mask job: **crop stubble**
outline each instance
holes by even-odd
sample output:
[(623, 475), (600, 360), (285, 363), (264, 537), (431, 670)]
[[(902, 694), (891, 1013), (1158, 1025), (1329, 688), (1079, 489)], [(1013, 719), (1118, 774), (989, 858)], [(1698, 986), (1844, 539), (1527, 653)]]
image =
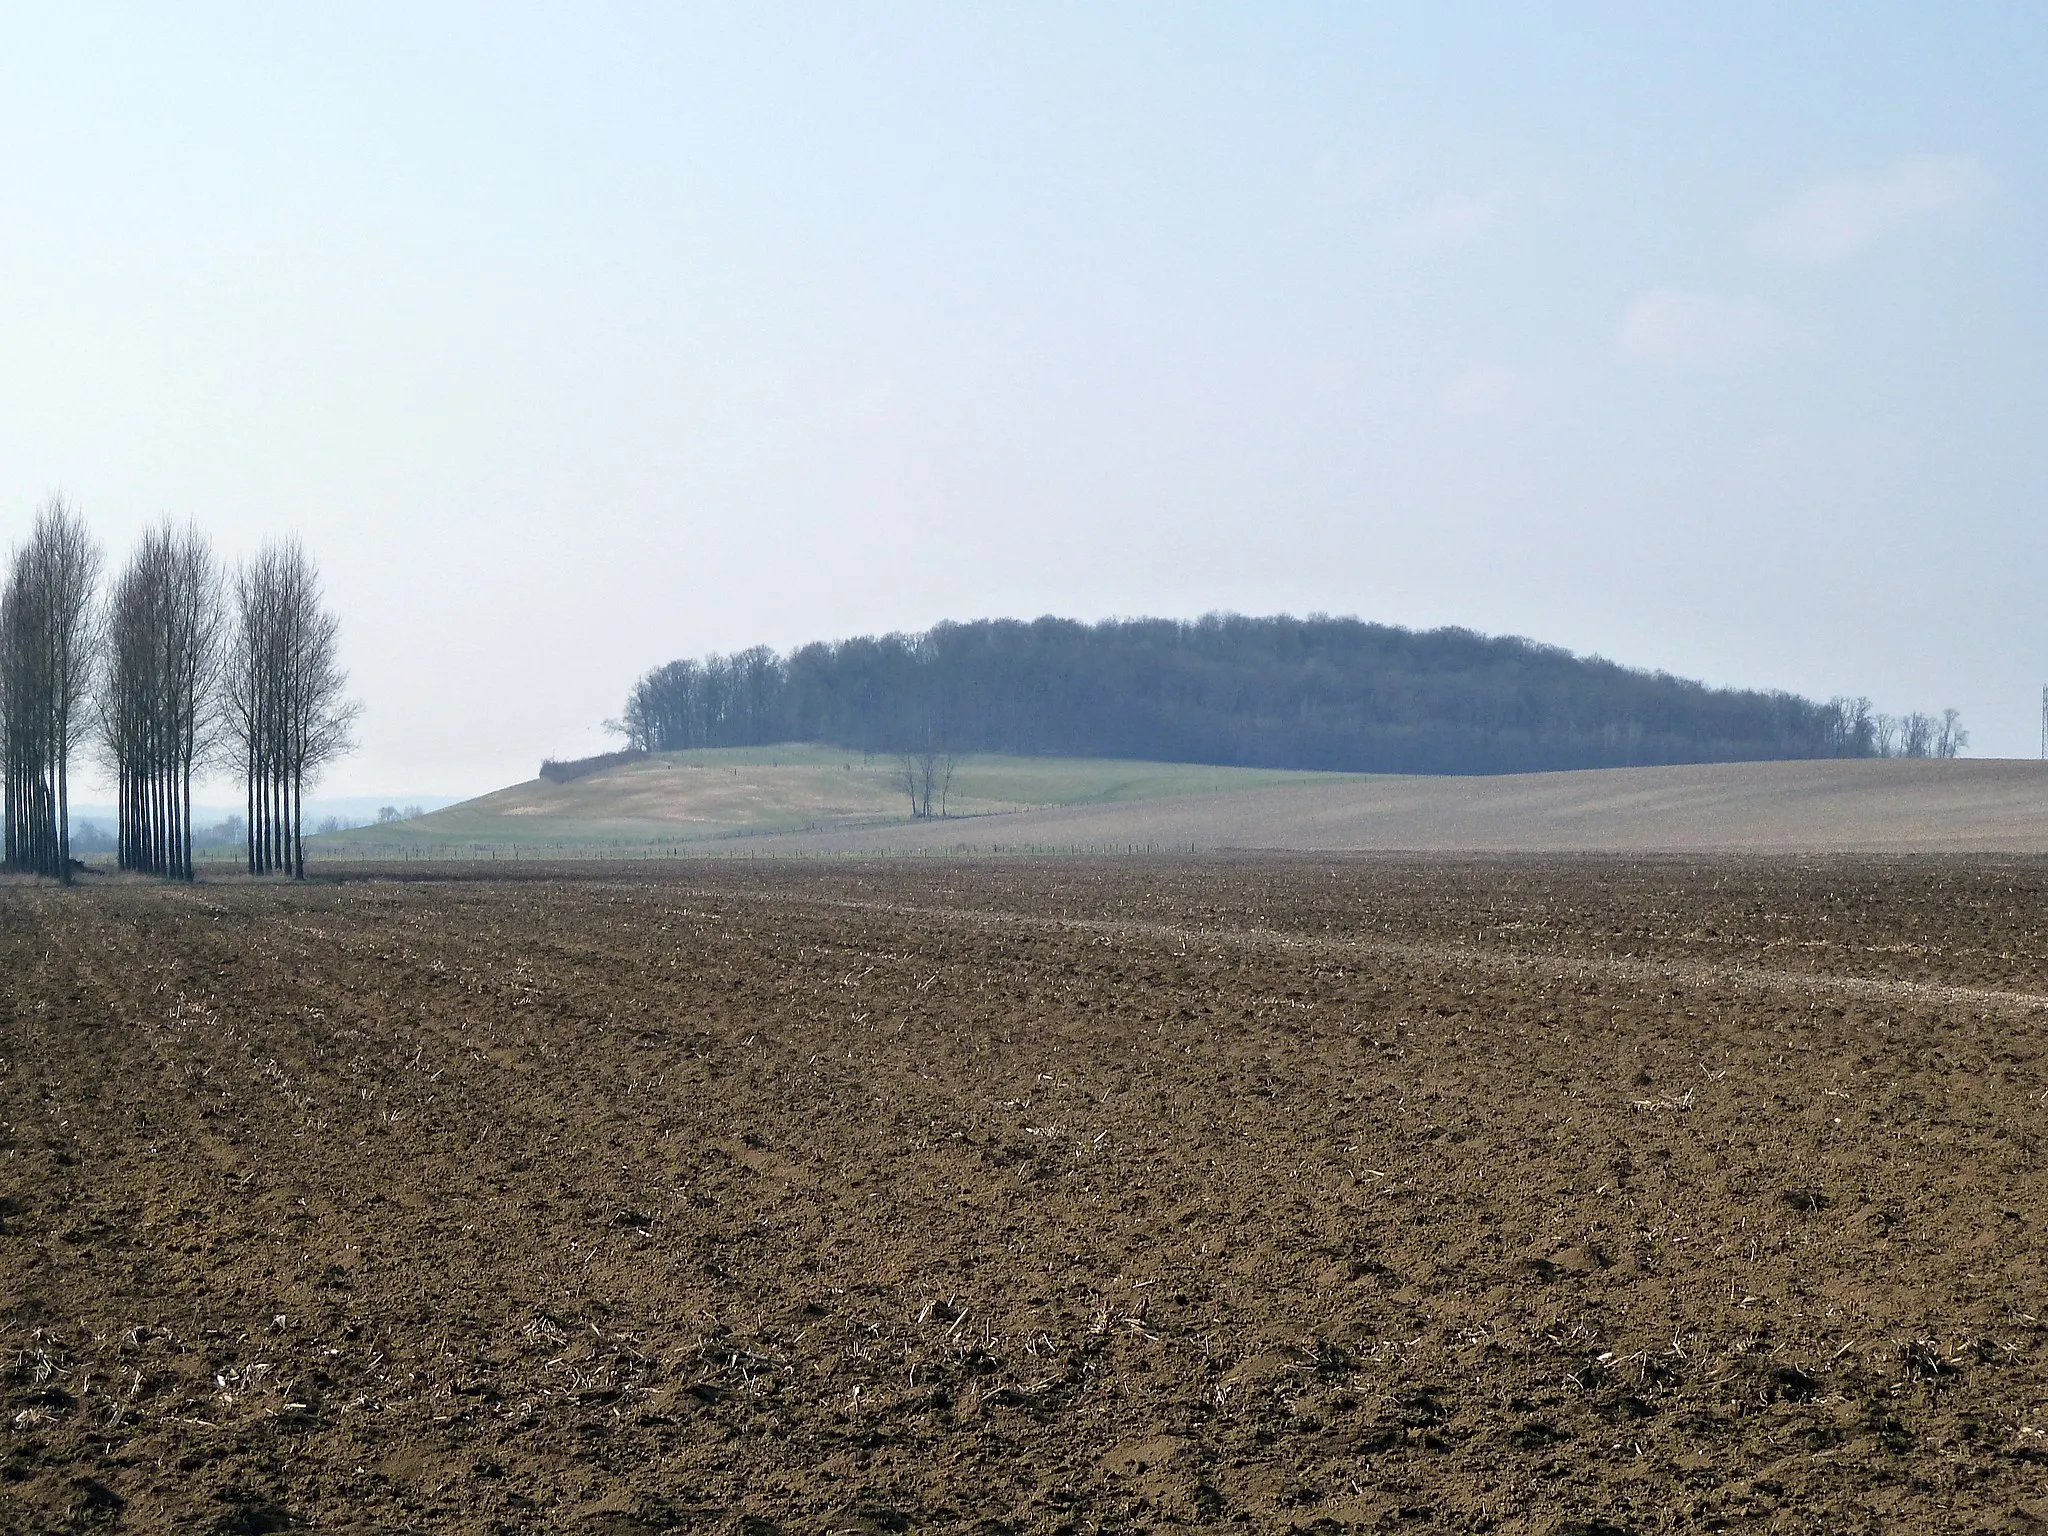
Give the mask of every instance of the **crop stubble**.
[(126, 884), (0, 891), (0, 1136), (1, 1524), (7, 1529), (1089, 1530), (1193, 1525), (1280, 1530), (2038, 1529), (2048, 1522), (2040, 1249), (2048, 869), (2037, 861), (1295, 860), (682, 865), (668, 868), (177, 890)]

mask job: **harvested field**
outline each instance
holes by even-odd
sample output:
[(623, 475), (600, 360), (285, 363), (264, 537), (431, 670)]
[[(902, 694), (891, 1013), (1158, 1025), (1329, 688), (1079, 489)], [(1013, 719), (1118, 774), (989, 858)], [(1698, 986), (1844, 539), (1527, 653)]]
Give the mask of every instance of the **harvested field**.
[(1319, 1531), (2039, 1530), (2048, 1525), (2041, 1137), (2048, 1124), (2048, 862), (2002, 860), (1269, 859), (701, 864), (319, 883), (0, 888), (0, 1530), (719, 1531), (1223, 1529)]

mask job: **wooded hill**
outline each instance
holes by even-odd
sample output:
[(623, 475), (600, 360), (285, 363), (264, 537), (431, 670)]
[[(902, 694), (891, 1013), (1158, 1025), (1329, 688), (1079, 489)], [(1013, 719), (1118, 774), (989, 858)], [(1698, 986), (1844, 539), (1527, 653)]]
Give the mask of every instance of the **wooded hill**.
[(783, 657), (762, 646), (734, 655), (668, 662), (639, 679), (616, 726), (633, 748), (656, 751), (808, 740), (872, 752), (1052, 754), (1335, 771), (1462, 774), (1789, 758), (1956, 755), (1966, 740), (1955, 715), (1877, 715), (1867, 699), (1819, 702), (1786, 692), (1720, 689), (1513, 637), (1491, 637), (1456, 628), (1420, 631), (1347, 619), (1214, 615), (1192, 622), (1146, 619), (1084, 623), (1053, 618), (944, 623), (928, 631), (809, 644)]

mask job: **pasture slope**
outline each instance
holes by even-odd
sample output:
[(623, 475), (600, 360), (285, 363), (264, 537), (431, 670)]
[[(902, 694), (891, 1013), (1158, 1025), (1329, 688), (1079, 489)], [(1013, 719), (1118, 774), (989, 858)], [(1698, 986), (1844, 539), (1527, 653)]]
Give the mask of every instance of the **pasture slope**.
[(2048, 852), (2048, 764), (2029, 761), (1819, 760), (1693, 765), (1480, 777), (1358, 776), (1312, 784), (1281, 784), (1232, 793), (1036, 811), (979, 822), (906, 824), (890, 828), (752, 840), (742, 846), (761, 851), (997, 851), (1022, 845), (1068, 850), (1221, 850), (1607, 853)]
[(664, 755), (560, 785), (533, 780), (405, 824), (319, 840), (322, 853), (359, 857), (397, 850), (606, 852), (657, 846), (739, 855), (1142, 851), (1797, 852), (2048, 852), (2048, 763), (2010, 760), (1833, 760), (1711, 764), (1478, 777), (1308, 774), (1095, 760), (968, 759), (957, 772), (949, 818), (911, 822), (887, 761), (799, 747)]
[[(459, 852), (472, 846), (549, 851), (588, 851), (719, 842), (741, 837), (828, 834), (911, 824), (897, 760), (813, 744), (791, 743), (768, 747), (695, 750), (645, 755), (559, 784), (539, 777), (403, 823), (361, 828), (319, 839), (320, 851), (362, 858), (399, 849)], [(985, 756), (959, 759), (946, 794), (947, 825), (1035, 810), (1168, 798), (1197, 800), (1216, 794), (1339, 780), (1355, 776), (1122, 760)]]

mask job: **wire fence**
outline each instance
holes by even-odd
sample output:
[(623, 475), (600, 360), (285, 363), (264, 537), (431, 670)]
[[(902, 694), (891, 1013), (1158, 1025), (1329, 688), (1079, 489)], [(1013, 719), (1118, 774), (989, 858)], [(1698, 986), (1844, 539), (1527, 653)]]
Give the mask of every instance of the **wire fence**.
[(968, 842), (901, 847), (805, 848), (722, 847), (712, 840), (657, 844), (560, 840), (501, 843), (485, 841), (385, 844), (368, 847), (307, 850), (307, 866), (457, 862), (548, 863), (588, 861), (637, 862), (680, 860), (758, 861), (811, 860), (888, 860), (1004, 856), (1129, 856), (1216, 851), (1212, 845), (1192, 841)]

